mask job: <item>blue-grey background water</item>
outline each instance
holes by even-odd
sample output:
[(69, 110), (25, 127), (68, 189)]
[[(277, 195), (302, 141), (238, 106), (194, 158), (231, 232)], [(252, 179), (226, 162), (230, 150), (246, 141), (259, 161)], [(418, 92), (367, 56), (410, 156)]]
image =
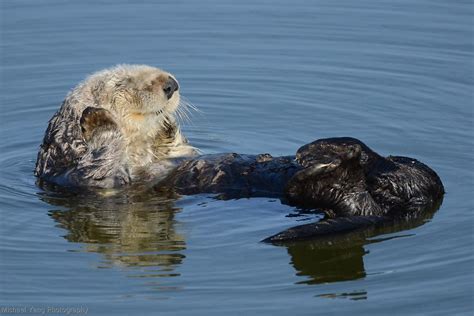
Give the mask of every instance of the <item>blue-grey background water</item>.
[[(0, 306), (55, 307), (87, 307), (90, 314), (126, 315), (130, 314), (209, 315), (238, 314), (304, 315), (309, 314), (437, 314), (442, 315), (469, 314), (473, 309), (473, 13), (471, 1), (405, 0), (317, 1), (125, 1), (1, 1), (1, 86), (0, 203)], [(424, 225), (381, 236), (384, 241), (358, 243), (347, 241), (326, 249), (307, 241), (283, 248), (259, 243), (260, 239), (306, 219), (286, 216), (295, 210), (274, 200), (264, 198), (223, 201), (204, 195), (172, 200), (154, 196), (96, 201), (78, 196), (45, 193), (35, 185), (33, 171), (36, 154), (48, 121), (68, 91), (89, 74), (118, 63), (141, 63), (157, 66), (174, 73), (180, 82), (182, 94), (201, 110), (183, 130), (192, 143), (207, 153), (222, 152), (293, 154), (300, 145), (321, 137), (350, 136), (359, 138), (380, 153), (414, 156), (438, 171), (447, 189), (442, 207)]]

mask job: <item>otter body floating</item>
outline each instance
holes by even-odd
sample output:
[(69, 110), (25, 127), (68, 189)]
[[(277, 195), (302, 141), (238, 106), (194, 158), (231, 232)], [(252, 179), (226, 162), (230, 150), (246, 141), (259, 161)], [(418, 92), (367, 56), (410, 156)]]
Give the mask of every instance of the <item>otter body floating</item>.
[(350, 137), (321, 139), (301, 147), (294, 156), (273, 157), (268, 154), (255, 155), (223, 154), (197, 156), (197, 150), (189, 144), (181, 133), (175, 115), (182, 115), (187, 103), (180, 102), (179, 85), (172, 75), (154, 67), (123, 65), (94, 74), (73, 90), (66, 98), (58, 112), (51, 119), (38, 155), (35, 174), (40, 180), (68, 187), (90, 188), (109, 188), (147, 181), (155, 183), (157, 188), (169, 188), (181, 194), (220, 193), (230, 197), (268, 196), (281, 198), (284, 203), (302, 208), (322, 211), (326, 216), (321, 222), (297, 226), (265, 239), (266, 242), (281, 242), (312, 238), (385, 224), (405, 218), (416, 217), (440, 205), (444, 192), (443, 184), (435, 172), (417, 160), (405, 157), (381, 157), (360, 141)]
[(182, 194), (209, 193), (223, 193), (230, 197), (259, 196), (280, 197), (283, 203), (302, 208), (319, 210), (325, 214), (325, 218), (319, 222), (294, 227), (265, 239), (264, 242), (280, 242), (313, 238), (330, 234), (343, 233), (367, 227), (387, 224), (411, 217), (418, 217), (440, 205), (444, 192), (442, 182), (435, 172), (417, 160), (405, 157), (390, 156), (385, 158), (377, 154), (360, 141), (353, 138), (344, 137), (317, 140), (300, 148), (295, 157), (291, 156), (274, 158), (267, 154), (261, 155), (250, 155), (228, 154), (202, 156), (184, 162), (171, 172), (161, 185), (170, 187)]

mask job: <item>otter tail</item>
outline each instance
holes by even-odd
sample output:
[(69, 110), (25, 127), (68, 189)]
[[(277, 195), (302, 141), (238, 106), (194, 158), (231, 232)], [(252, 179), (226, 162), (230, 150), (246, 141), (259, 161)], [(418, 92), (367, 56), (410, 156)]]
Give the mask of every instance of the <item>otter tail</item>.
[(331, 219), (324, 219), (318, 222), (296, 226), (264, 239), (262, 242), (271, 243), (276, 243), (324, 237), (328, 235), (347, 233), (366, 228), (379, 226), (390, 220), (386, 217), (382, 216), (352, 216), (348, 217), (342, 217)]

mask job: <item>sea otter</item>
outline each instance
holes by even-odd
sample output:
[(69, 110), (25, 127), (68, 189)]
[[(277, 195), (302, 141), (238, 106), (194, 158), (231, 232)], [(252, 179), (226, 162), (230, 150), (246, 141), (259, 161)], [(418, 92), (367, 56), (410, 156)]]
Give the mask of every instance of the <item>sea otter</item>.
[(434, 171), (415, 159), (403, 157), (381, 157), (357, 139), (347, 137), (322, 139), (301, 147), (295, 156), (273, 157), (268, 154), (255, 155), (223, 154), (198, 156), (198, 151), (190, 145), (181, 133), (176, 119), (185, 104), (180, 103), (179, 84), (174, 76), (157, 68), (141, 65), (122, 65), (93, 74), (67, 96), (58, 112), (51, 119), (38, 155), (35, 173), (41, 180), (68, 187), (83, 188), (110, 188), (146, 182), (151, 183), (159, 190), (168, 189), (183, 194), (208, 193), (220, 193), (230, 197), (257, 196), (280, 197), (284, 203), (307, 209), (319, 210), (325, 214), (325, 219), (317, 223), (298, 226), (268, 238), (264, 241), (275, 242), (309, 238), (383, 224), (419, 214), (440, 204), (444, 191), (441, 181)]
[(303, 146), (297, 151), (296, 156), (273, 157), (268, 154), (256, 155), (225, 154), (200, 156), (183, 162), (160, 183), (161, 186), (171, 187), (180, 194), (211, 193), (224, 193), (227, 198), (258, 196), (280, 197), (283, 203), (305, 209), (316, 210), (325, 214), (325, 218), (319, 222), (294, 227), (264, 240), (266, 242), (279, 242), (312, 238), (338, 233), (344, 233), (366, 227), (383, 225), (419, 217), (425, 212), (431, 211), (440, 205), (444, 192), (443, 184), (437, 174), (424, 164), (412, 158), (391, 156), (386, 158), (379, 155), (359, 140), (348, 137), (319, 139)]
[(187, 103), (180, 101), (179, 84), (173, 75), (157, 68), (144, 65), (120, 65), (92, 75), (72, 90), (66, 97), (61, 107), (51, 119), (38, 155), (35, 174), (39, 178), (62, 186), (79, 187), (93, 187), (108, 188), (132, 183), (142, 178), (157, 179), (175, 165), (176, 159), (194, 157), (198, 152), (194, 147), (190, 146), (181, 132), (175, 116), (183, 115)]
[(329, 234), (342, 233), (370, 226), (379, 226), (422, 217), (426, 213), (438, 208), (444, 195), (444, 187), (438, 175), (429, 167), (413, 158), (395, 156), (381, 157), (359, 140), (349, 137), (342, 137), (317, 140), (300, 148), (297, 152), (296, 159), (303, 169), (297, 172), (288, 182), (284, 190), (285, 197), (290, 204), (308, 208), (317, 208), (325, 213), (325, 219), (317, 223), (303, 225), (294, 227), (266, 239), (267, 242), (276, 242), (299, 239), (312, 238)]

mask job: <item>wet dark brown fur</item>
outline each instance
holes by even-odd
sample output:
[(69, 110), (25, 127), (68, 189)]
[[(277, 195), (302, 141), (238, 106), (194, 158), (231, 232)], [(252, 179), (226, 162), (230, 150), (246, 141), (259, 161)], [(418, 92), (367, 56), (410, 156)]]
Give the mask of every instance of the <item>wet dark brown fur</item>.
[(267, 239), (272, 242), (308, 238), (329, 233), (350, 231), (359, 228), (381, 224), (406, 217), (415, 217), (438, 206), (444, 194), (444, 188), (440, 179), (435, 172), (422, 163), (413, 158), (391, 156), (384, 158), (373, 151), (360, 141), (354, 138), (344, 137), (317, 140), (300, 148), (295, 158), (304, 168), (289, 181), (285, 190), (286, 198), (290, 204), (302, 207), (322, 209), (327, 217), (321, 222), (291, 228)]
[(438, 206), (444, 194), (444, 189), (441, 181), (434, 171), (420, 162), (412, 158), (391, 156), (384, 158), (373, 151), (357, 139), (345, 137), (318, 140), (300, 148), (295, 157), (278, 157), (274, 158), (269, 155), (250, 155), (228, 154), (202, 156), (182, 163), (160, 184), (173, 188), (182, 194), (211, 193), (223, 193), (228, 197), (259, 196), (280, 196), (283, 202), (301, 208), (323, 211), (326, 217), (320, 222), (294, 227), (266, 239), (267, 242), (278, 242), (301, 239), (313, 238), (330, 234), (347, 232), (370, 226), (376, 226), (404, 218), (416, 217)]

